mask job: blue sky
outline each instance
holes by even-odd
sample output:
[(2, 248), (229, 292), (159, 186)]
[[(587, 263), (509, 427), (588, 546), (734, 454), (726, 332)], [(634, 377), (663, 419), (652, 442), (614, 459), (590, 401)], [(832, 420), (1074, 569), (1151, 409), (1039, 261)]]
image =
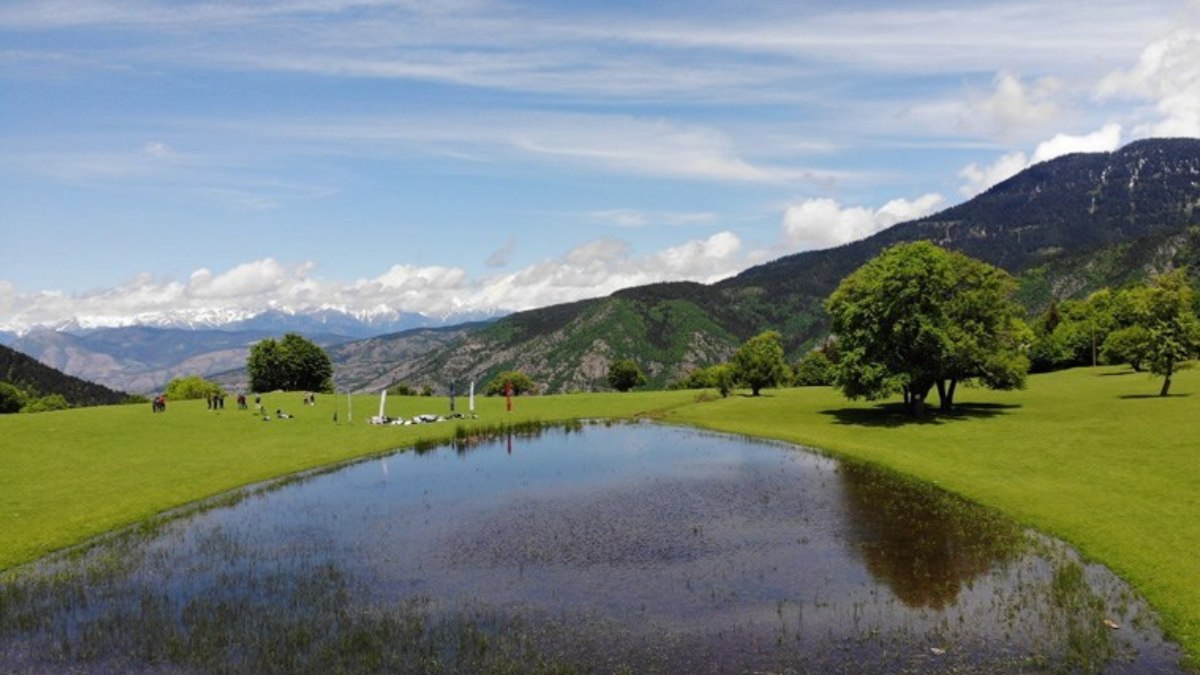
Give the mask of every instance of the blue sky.
[(669, 279), (715, 280), (791, 252), (835, 245), (959, 202), (1036, 161), (1075, 151), (1111, 150), (1138, 137), (1200, 135), (1200, 5), (1194, 2), (817, 3), (813, 2), (492, 2), (485, 0), (304, 0), (157, 2), (142, 0), (16, 0), (0, 4), (0, 329), (69, 320), (111, 325), (145, 317), (334, 306), (360, 311), (402, 310), (444, 315), (465, 311), (516, 310), (607, 293), (625, 286)]

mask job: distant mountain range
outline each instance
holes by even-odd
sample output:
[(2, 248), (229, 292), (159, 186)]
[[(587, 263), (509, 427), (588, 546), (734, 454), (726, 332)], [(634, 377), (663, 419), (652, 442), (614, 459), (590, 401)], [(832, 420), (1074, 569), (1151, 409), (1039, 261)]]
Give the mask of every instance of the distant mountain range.
[[(299, 333), (326, 347), (362, 338), (442, 326), (444, 320), (416, 314), (384, 313), (360, 316), (340, 310), (323, 309), (312, 312), (287, 312), (272, 310), (249, 316), (239, 313), (212, 313), (205, 315), (158, 316), (148, 325), (98, 327), (82, 322), (68, 322), (52, 328), (40, 327), (24, 332), (0, 332), (0, 344), (11, 347), (65, 373), (121, 390), (140, 393), (157, 393), (173, 377), (196, 374), (211, 376), (244, 367), (250, 346), (261, 339), (280, 336), (288, 332)], [(453, 320), (464, 321), (477, 315), (459, 315)]]
[(783, 333), (790, 358), (796, 358), (828, 333), (823, 302), (843, 277), (891, 244), (926, 239), (1005, 268), (1021, 280), (1020, 299), (1034, 312), (1050, 302), (1145, 276), (1148, 271), (1187, 263), (1200, 272), (1200, 231), (1193, 229), (1200, 207), (1200, 139), (1156, 139), (1136, 142), (1114, 152), (1069, 155), (1033, 166), (973, 199), (933, 215), (894, 226), (871, 237), (831, 249), (798, 253), (758, 266), (717, 284), (667, 283), (630, 288), (605, 297), (521, 312), (490, 321), (443, 326), (436, 319), (395, 313), (360, 317), (334, 308), (310, 313), (268, 312), (253, 316), (158, 316), (158, 327), (100, 328), (76, 325), (18, 335), (0, 333), (0, 341), (66, 372), (130, 392), (152, 392), (173, 376), (197, 373), (216, 377), (233, 389), (245, 385), (244, 365), (249, 346), (261, 338), (296, 331), (329, 348), (339, 388), (374, 391), (392, 384), (429, 385), (444, 393), (451, 382), (486, 381), (503, 369), (524, 369), (548, 392), (602, 389), (609, 362), (633, 357), (659, 387), (683, 376), (691, 369), (726, 360), (743, 340), (769, 328)]

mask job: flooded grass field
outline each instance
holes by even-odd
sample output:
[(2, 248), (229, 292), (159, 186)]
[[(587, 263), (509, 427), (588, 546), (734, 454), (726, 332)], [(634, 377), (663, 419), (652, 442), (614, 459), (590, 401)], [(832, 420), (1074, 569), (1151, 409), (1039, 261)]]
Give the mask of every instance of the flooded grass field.
[(477, 442), (461, 433), (456, 447), (428, 448), (367, 461), (224, 501), (222, 505), (107, 538), (101, 543), (7, 574), (0, 583), (0, 671), (21, 673), (572, 672), (1179, 672), (1180, 649), (1164, 641), (1146, 605), (1106, 569), (1084, 563), (1070, 549), (933, 488), (786, 446), (675, 428), (637, 424), (573, 427)]

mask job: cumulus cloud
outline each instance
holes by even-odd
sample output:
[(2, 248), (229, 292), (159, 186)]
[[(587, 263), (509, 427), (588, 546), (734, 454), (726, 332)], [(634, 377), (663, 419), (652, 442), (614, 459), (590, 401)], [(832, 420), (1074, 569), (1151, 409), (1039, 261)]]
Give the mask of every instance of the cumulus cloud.
[(1144, 49), (1136, 65), (1129, 69), (1114, 72), (1105, 77), (1097, 87), (1096, 92), (1100, 100), (1117, 99), (1138, 99), (1150, 102), (1153, 106), (1152, 119), (1133, 128), (1133, 135), (1137, 137), (1156, 136), (1200, 136), (1200, 30), (1190, 28), (1176, 31), (1164, 38), (1151, 44)]
[(895, 199), (876, 209), (859, 206), (844, 206), (832, 199), (826, 198), (807, 199), (789, 206), (784, 213), (782, 229), (785, 245), (791, 249), (810, 249), (831, 247), (864, 238), (898, 223), (928, 215), (944, 203), (943, 196), (931, 192), (915, 200)]
[(270, 258), (244, 263), (220, 273), (201, 267), (183, 281), (158, 279), (143, 274), (117, 287), (80, 294), (53, 292), (22, 293), (9, 282), (0, 281), (0, 307), (6, 320), (0, 324), (1, 330), (21, 330), (37, 325), (56, 325), (73, 320), (87, 326), (110, 326), (169, 319), (200, 321), (244, 318), (269, 308), (296, 311), (333, 308), (362, 313), (411, 312), (441, 317), (463, 312), (516, 311), (605, 295), (622, 288), (655, 282), (686, 280), (710, 283), (732, 275), (758, 260), (751, 254), (743, 254), (740, 238), (726, 231), (645, 254), (637, 254), (627, 241), (610, 237), (586, 242), (560, 255), (505, 274), (478, 277), (461, 267), (396, 264), (376, 276), (348, 281), (315, 278), (315, 262), (289, 264)]
[(1121, 146), (1122, 128), (1118, 123), (1108, 123), (1097, 131), (1083, 135), (1058, 134), (1051, 138), (1038, 144), (1031, 156), (1020, 150), (1005, 154), (989, 165), (983, 166), (973, 163), (960, 170), (959, 175), (964, 181), (959, 191), (965, 196), (971, 197), (981, 193), (1035, 164), (1073, 153), (1100, 152), (1110, 152)]
[(987, 96), (973, 96), (964, 112), (966, 127), (981, 127), (1004, 138), (1009, 138), (1020, 135), (1030, 128), (1039, 128), (1058, 117), (1062, 111), (1054, 98), (1061, 88), (1061, 83), (1053, 78), (1041, 78), (1028, 85), (1022, 82), (1018, 76), (1008, 72), (1002, 72), (995, 75), (994, 88)]

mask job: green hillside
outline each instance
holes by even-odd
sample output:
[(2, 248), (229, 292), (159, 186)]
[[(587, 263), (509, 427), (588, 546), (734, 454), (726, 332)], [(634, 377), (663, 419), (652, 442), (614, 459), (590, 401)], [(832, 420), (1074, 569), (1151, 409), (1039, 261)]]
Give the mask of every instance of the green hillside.
[(71, 407), (104, 405), (120, 403), (128, 398), (127, 394), (65, 374), (47, 366), (24, 354), (4, 346), (0, 346), (0, 382), (8, 383), (32, 397), (43, 397), (53, 395), (61, 395)]

